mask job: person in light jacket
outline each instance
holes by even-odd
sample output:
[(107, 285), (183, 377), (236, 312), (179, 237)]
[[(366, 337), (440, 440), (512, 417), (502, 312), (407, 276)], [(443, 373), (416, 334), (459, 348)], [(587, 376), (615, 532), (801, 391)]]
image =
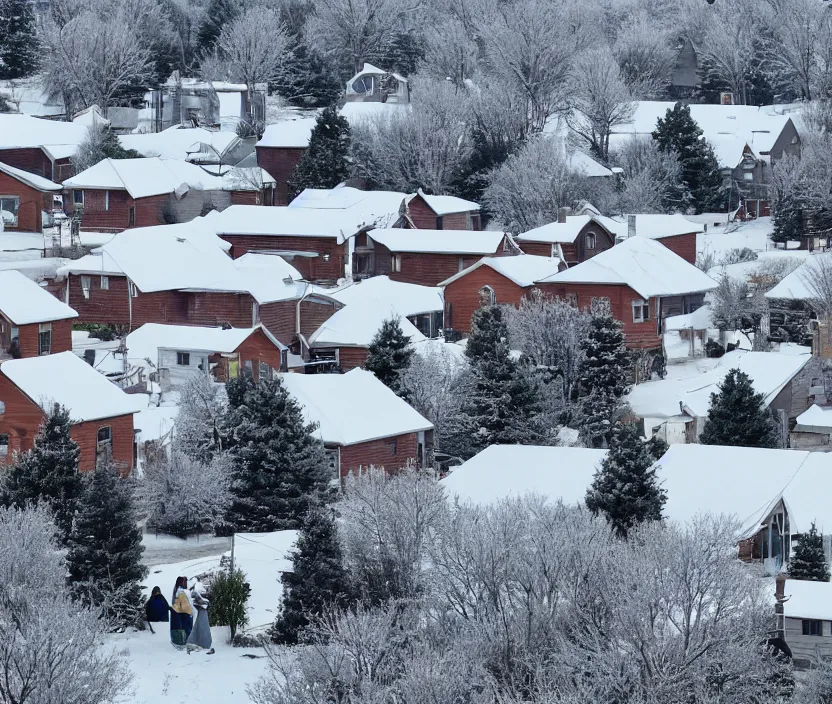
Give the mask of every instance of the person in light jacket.
[(192, 598), (196, 611), (196, 618), (194, 626), (187, 640), (187, 648), (190, 655), (191, 650), (205, 649), (209, 655), (215, 652), (212, 646), (212, 636), (211, 632), (208, 612), (209, 602), (204, 595), (201, 583), (197, 582), (193, 587)]
[(185, 647), (188, 638), (191, 632), (193, 623), (193, 606), (187, 588), (187, 577), (178, 577), (174, 589), (172, 599), (171, 628), (171, 641), (174, 646), (181, 649)]

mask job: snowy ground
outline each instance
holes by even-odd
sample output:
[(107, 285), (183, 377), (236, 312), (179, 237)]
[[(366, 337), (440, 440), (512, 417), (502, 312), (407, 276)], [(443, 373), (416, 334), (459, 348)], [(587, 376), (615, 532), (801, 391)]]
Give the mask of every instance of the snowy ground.
[[(216, 556), (218, 561), (220, 555), (230, 549), (231, 541), (229, 537), (200, 536), (189, 538), (185, 540), (172, 536), (166, 535), (144, 534), (143, 539), (145, 550), (142, 561), (149, 567), (174, 563), (210, 556)], [(163, 585), (163, 591), (167, 589)]]
[[(749, 248), (758, 252), (774, 251), (775, 247), (770, 238), (773, 228), (770, 216), (743, 223), (739, 222), (716, 226), (708, 222), (708, 232), (697, 235), (697, 253), (713, 252), (718, 259), (732, 249)], [(800, 245), (796, 241), (788, 244), (795, 249)], [(784, 254), (784, 250), (776, 250)], [(788, 254), (794, 255), (795, 251)]]
[(227, 644), (229, 630), (224, 627), (212, 628), (215, 654), (194, 653), (190, 655), (174, 648), (170, 643), (168, 625), (163, 623), (154, 627), (154, 635), (148, 631), (109, 635), (106, 643), (123, 652), (134, 675), (133, 681), (125, 696), (125, 704), (220, 704), (248, 704), (252, 701), (245, 691), (246, 686), (252, 684), (266, 671), (268, 662), (261, 648), (233, 648)]

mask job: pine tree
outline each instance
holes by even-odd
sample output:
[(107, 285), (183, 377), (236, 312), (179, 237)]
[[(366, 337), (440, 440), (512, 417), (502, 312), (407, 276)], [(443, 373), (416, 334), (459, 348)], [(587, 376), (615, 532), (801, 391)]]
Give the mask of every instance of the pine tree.
[(31, 0), (0, 0), (0, 79), (19, 79), (34, 74), (38, 68), (39, 42), (33, 6)]
[(818, 534), (814, 521), (809, 532), (799, 536), (799, 540), (794, 547), (788, 570), (789, 577), (793, 579), (828, 582), (830, 581), (830, 569), (824, 551), (822, 534)]
[(56, 405), (46, 416), (35, 439), (33, 449), (22, 455), (7, 472), (0, 491), (0, 498), (5, 505), (12, 505), (22, 508), (28, 503), (46, 503), (53, 512), (61, 543), (65, 545), (71, 533), (73, 522), (83, 491), (83, 482), (78, 470), (79, 448), (71, 436), (71, 421), (68, 410)]
[(242, 4), (237, 0), (210, 0), (205, 12), (203, 21), (198, 30), (196, 44), (202, 51), (204, 55), (210, 54), (214, 47), (224, 27), (235, 19), (241, 10)]
[(722, 173), (712, 147), (703, 137), (703, 132), (691, 116), (689, 106), (677, 102), (674, 107), (667, 111), (665, 118), (659, 118), (656, 130), (651, 134), (663, 152), (675, 152), (682, 167), (682, 179), (686, 185), (690, 195), (690, 202), (697, 213), (714, 211), (722, 207), (724, 202)]
[(592, 312), (589, 331), (581, 346), (584, 353), (584, 357), (579, 370), (579, 383), (586, 394), (601, 394), (618, 400), (630, 390), (627, 380), (629, 359), (621, 323), (613, 317), (608, 306), (597, 306)]
[(112, 466), (102, 465), (84, 478), (84, 489), (74, 527), (68, 545), (67, 563), (68, 579), (78, 597), (85, 603), (96, 605), (107, 604), (108, 615), (124, 625), (134, 623), (141, 607), (141, 581), (148, 572), (141, 562), (143, 550), (141, 529), (137, 525), (138, 518), (133, 505), (130, 480), (122, 478)]
[(710, 407), (699, 442), (708, 445), (726, 445), (750, 447), (775, 448), (780, 446), (778, 427), (772, 414), (765, 404), (765, 396), (754, 392), (750, 376), (737, 369), (731, 369), (721, 383), (719, 393), (711, 393)]
[(400, 318), (393, 317), (382, 322), (382, 326), (371, 342), (364, 368), (374, 373), (376, 377), (398, 395), (404, 397), (405, 393), (401, 386), (401, 375), (409, 367), (413, 353), (409, 340), (403, 333), (400, 323)]
[(613, 430), (610, 449), (594, 477), (585, 499), (588, 508), (594, 513), (603, 513), (619, 535), (625, 537), (633, 526), (648, 520), (661, 520), (662, 510), (666, 500), (666, 492), (659, 486), (653, 465), (654, 459), (647, 444), (643, 442), (636, 427), (632, 425), (620, 425)]
[(293, 105), (300, 107), (326, 107), (337, 102), (343, 90), (333, 63), (324, 59), (318, 50), (308, 47), (305, 42), (300, 42), (292, 49), (280, 74), (270, 86), (275, 91)]
[(804, 208), (794, 193), (783, 193), (776, 190), (773, 202), (772, 214), (773, 230), (771, 238), (774, 242), (783, 243), (790, 241), (801, 241), (806, 235), (806, 220), (804, 216)]
[[(229, 412), (228, 426), (232, 433), (232, 501), (227, 518), (238, 532), (264, 532), (298, 528), (309, 507), (325, 493), (329, 478), (322, 443), (313, 436), (315, 426), (304, 423), (300, 406), (289, 394), (280, 380), (262, 380), (245, 393), (240, 403)], [(229, 393), (230, 402), (234, 393)]]
[(288, 645), (297, 644), (301, 632), (310, 622), (310, 618), (321, 615), (328, 607), (344, 608), (350, 600), (349, 579), (343, 564), (343, 559), (335, 522), (331, 509), (324, 507), (315, 507), (306, 514), (300, 530), (295, 551), (292, 556), (293, 570), (282, 574), (284, 594), (281, 612), (271, 630), (271, 637), (274, 642)]
[(534, 420), (540, 411), (537, 389), (511, 357), (504, 311), (501, 306), (490, 306), (478, 309), (472, 317), (471, 330), (465, 352), (470, 363), (473, 378), (472, 389), (462, 404), (461, 413), (463, 417), (460, 430), (467, 438), (468, 450), (471, 455), (493, 444), (531, 444), (539, 439)]
[(307, 188), (331, 189), (345, 181), (349, 176), (348, 159), (351, 139), (349, 122), (337, 110), (333, 105), (325, 109), (318, 115), (315, 126), (312, 131), (309, 144), (287, 185), (293, 198)]

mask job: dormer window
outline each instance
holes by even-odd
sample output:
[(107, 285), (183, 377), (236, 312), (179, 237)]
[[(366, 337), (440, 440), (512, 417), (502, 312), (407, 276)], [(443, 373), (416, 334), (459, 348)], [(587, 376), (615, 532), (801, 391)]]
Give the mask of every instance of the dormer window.
[(585, 237), (585, 245), (587, 250), (595, 250), (597, 241), (595, 232), (588, 232)]

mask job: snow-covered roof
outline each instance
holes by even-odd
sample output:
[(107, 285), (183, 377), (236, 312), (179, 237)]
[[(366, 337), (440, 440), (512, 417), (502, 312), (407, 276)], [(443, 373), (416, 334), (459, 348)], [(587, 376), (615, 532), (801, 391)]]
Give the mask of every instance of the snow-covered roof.
[(497, 502), (503, 499), (533, 493), (561, 500), (568, 504), (583, 503), (588, 486), (606, 454), (606, 450), (562, 447), (508, 445), (491, 445), (454, 470), (440, 482), (450, 500), (458, 497), (460, 501), (483, 505)]
[(416, 195), (421, 196), (432, 210), (439, 216), (457, 213), (476, 211), (480, 210), (481, 206), (477, 203), (453, 196), (443, 195), (427, 195), (420, 188), (417, 194), (409, 196), (408, 200), (412, 199)]
[(504, 237), (504, 233), (492, 231), (405, 229), (380, 229), (372, 229), (368, 234), (371, 239), (383, 245), (392, 252), (430, 253), (473, 255), (489, 255), (497, 252)]
[(785, 386), (811, 359), (811, 354), (792, 355), (775, 352), (753, 352), (742, 350), (733, 350), (717, 360), (693, 360), (683, 365), (674, 365), (673, 378), (644, 382), (633, 387), (626, 400), (636, 416), (650, 418), (672, 418), (680, 415), (684, 411), (691, 416), (704, 417), (709, 412), (711, 394), (719, 391), (719, 385), (730, 370), (739, 369), (750, 377), (755, 392), (763, 394), (767, 403), (771, 403)]
[(100, 419), (135, 413), (147, 404), (144, 397), (127, 394), (71, 351), (61, 353), (6, 361), (0, 365), (0, 371), (44, 411), (49, 411), (55, 402), (67, 408), (73, 421), (78, 422)]
[(56, 191), (62, 191), (63, 187), (41, 176), (8, 165), (4, 163), (0, 162), (0, 172), (5, 174), (37, 190), (45, 192)]
[(69, 260), (57, 268), (56, 273), (59, 276), (64, 277), (70, 274), (116, 275), (124, 275), (124, 271), (112, 258), (108, 256), (102, 251), (89, 254), (75, 260)]
[(175, 421), (179, 411), (179, 405), (163, 405), (159, 406), (151, 405), (141, 410), (133, 416), (134, 431), (138, 431), (137, 442), (145, 442), (155, 440), (160, 440), (169, 434), (173, 429)]
[(319, 424), (315, 433), (325, 443), (347, 445), (433, 429), (433, 425), (368, 371), (356, 368), (344, 374), (284, 374), (280, 377), (288, 391), (302, 407), (305, 420)]
[(666, 331), (671, 331), (686, 330), (692, 328), (695, 330), (704, 330), (714, 328), (714, 324), (712, 318), (710, 305), (703, 305), (693, 312), (688, 314), (666, 317), (664, 320), (664, 327)]
[(95, 126), (105, 126), (111, 123), (103, 114), (100, 107), (96, 104), (93, 105), (76, 113), (72, 120), (73, 123), (83, 125), (88, 127)]
[(567, 150), (566, 156), (567, 160), (567, 164), (571, 170), (578, 172), (587, 177), (593, 178), (600, 177), (609, 177), (613, 175), (613, 172), (582, 151), (576, 149), (572, 150)]
[(234, 328), (204, 327), (147, 323), (130, 333), (125, 340), (129, 358), (149, 359), (155, 363), (158, 358), (158, 349), (169, 349), (231, 354), (247, 339), (258, 330), (262, 330), (271, 341), (280, 349), (286, 348), (261, 326), (249, 328)]
[(498, 257), (486, 257), (439, 284), (441, 286), (446, 286), (483, 266), (488, 266), (520, 287), (528, 287), (558, 271), (560, 259), (534, 255), (520, 254), (521, 255)]
[(314, 128), (317, 121), (316, 117), (297, 117), (293, 119), (288, 119), (266, 126), (262, 138), (257, 142), (256, 147), (298, 148), (307, 148)]
[(765, 297), (771, 299), (780, 299), (808, 301), (816, 297), (809, 283), (813, 280), (813, 275), (818, 276), (822, 275), (824, 271), (832, 269), (832, 253), (826, 252), (808, 257), (800, 266), (786, 276), (775, 286), (766, 293)]
[(353, 102), (348, 102), (340, 109), (340, 114), (347, 119), (351, 126), (364, 122), (378, 118), (390, 118), (400, 113), (400, 111), (408, 111), (412, 108), (409, 103), (405, 103), (368, 101), (357, 101)]
[(203, 161), (215, 162), (218, 160), (218, 153), (221, 157), (240, 140), (235, 133), (228, 131), (210, 131), (203, 128), (188, 128), (177, 125), (160, 132), (155, 133), (120, 135), (119, 140), (124, 149), (132, 149), (147, 157), (158, 157), (165, 159), (189, 160), (189, 155), (200, 154)]
[[(660, 239), (680, 235), (705, 232), (705, 228), (702, 224), (691, 221), (681, 214), (635, 214), (635, 235), (655, 239)], [(617, 227), (616, 235), (625, 239), (628, 234), (628, 215), (607, 219), (614, 223), (613, 227)]]
[(388, 276), (382, 275), (349, 284), (338, 290), (329, 292), (330, 297), (348, 306), (357, 306), (387, 304), (394, 309), (399, 316), (406, 317), (431, 312), (442, 311), (444, 307), (442, 289), (438, 287), (431, 287), (391, 280)]
[(9, 104), (19, 113), (30, 116), (64, 118), (66, 110), (60, 97), (46, 89), (43, 75), (39, 74), (28, 78), (0, 80), (0, 94), (3, 94)]
[[(515, 237), (516, 242), (531, 242), (567, 244), (573, 244), (580, 231), (591, 222), (595, 222), (610, 233), (614, 237), (620, 234), (620, 223), (610, 218), (597, 215), (567, 215), (564, 222), (552, 222), (520, 234)], [(624, 230), (626, 234), (626, 222)]]
[(785, 617), (790, 618), (821, 620), (832, 620), (832, 582), (827, 582), (806, 580), (786, 579), (784, 587), (784, 595), (786, 599), (783, 604), (783, 613)]
[(592, 283), (625, 284), (645, 298), (679, 295), (712, 290), (718, 286), (716, 282), (701, 271), (658, 242), (645, 237), (633, 237), (573, 267), (540, 280), (540, 283)]
[(26, 148), (37, 147), (51, 147), (71, 149), (68, 156), (74, 153), (78, 145), (87, 137), (88, 129), (85, 125), (59, 121), (42, 119), (22, 114), (0, 113), (0, 149)]
[(15, 270), (0, 271), (0, 312), (14, 324), (19, 325), (34, 323), (46, 322), (78, 317), (78, 313), (26, 276)]
[[(231, 190), (246, 191), (259, 190), (259, 184), (242, 177), (231, 167), (221, 175), (210, 173), (200, 166), (176, 159), (161, 159), (157, 157), (131, 159), (106, 159), (63, 182), (64, 188), (77, 189), (93, 189), (126, 190), (133, 199), (172, 193), (182, 196), (190, 189), (203, 190)], [(273, 182), (273, 178), (261, 171), (263, 182)]]
[(281, 280), (288, 278), (297, 281), (303, 278), (300, 272), (281, 256), (259, 253), (249, 252), (234, 260), (234, 265), (239, 269), (256, 270), (265, 272), (274, 277)]
[[(309, 338), (309, 345), (315, 347), (368, 347), (384, 321), (400, 314), (392, 302), (386, 301), (370, 300), (346, 306), (337, 311), (318, 328)], [(400, 326), (405, 336), (412, 342), (420, 342), (426, 338), (406, 317), (401, 317)]]
[[(820, 428), (827, 429), (832, 433), (832, 407), (828, 406), (820, 406), (814, 404), (796, 418), (797, 426), (802, 426), (805, 428)], [(797, 431), (802, 428), (796, 427)]]

